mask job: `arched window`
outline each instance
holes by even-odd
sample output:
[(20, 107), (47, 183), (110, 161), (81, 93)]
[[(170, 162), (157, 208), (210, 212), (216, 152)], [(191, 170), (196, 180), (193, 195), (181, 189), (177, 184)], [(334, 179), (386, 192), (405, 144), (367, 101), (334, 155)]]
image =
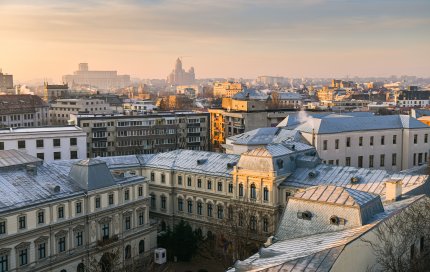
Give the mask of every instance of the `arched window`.
[(269, 199), (269, 191), (267, 187), (264, 187), (263, 193), (263, 197), (264, 201), (268, 201)]
[(183, 199), (182, 198), (178, 198), (178, 211), (183, 211)]
[(187, 209), (188, 213), (192, 213), (193, 211), (193, 202), (192, 200), (188, 200), (187, 203)]
[(239, 197), (243, 197), (243, 184), (241, 184), (243, 183), (239, 184)]
[(207, 205), (207, 215), (208, 217), (212, 217), (212, 205), (213, 204), (209, 203)]
[(203, 202), (199, 201), (197, 203), (197, 213), (198, 215), (202, 215), (202, 203)]
[(139, 245), (139, 254), (143, 254), (145, 251), (145, 242), (144, 240), (140, 240)]
[(224, 216), (223, 211), (223, 207), (222, 205), (218, 205), (217, 208), (217, 218), (219, 219), (223, 219), (223, 214)]
[(252, 185), (251, 183), (250, 192), (251, 190), (250, 195), (251, 199), (256, 199), (256, 187), (254, 183)]
[(150, 195), (151, 199), (150, 206), (153, 210), (154, 209), (156, 208), (156, 198), (155, 194), (151, 193)]
[(85, 271), (85, 267), (83, 263), (79, 263), (77, 267), (77, 270), (75, 271), (80, 272), (84, 272)]
[(128, 244), (125, 248), (125, 259), (127, 259), (131, 258), (131, 246), (129, 245)]

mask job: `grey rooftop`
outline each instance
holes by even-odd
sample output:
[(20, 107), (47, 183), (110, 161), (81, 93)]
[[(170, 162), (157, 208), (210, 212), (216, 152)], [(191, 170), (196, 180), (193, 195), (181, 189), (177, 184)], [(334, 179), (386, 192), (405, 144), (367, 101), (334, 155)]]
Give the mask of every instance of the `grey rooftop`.
[(305, 123), (298, 125), (295, 129), (305, 133), (328, 134), (359, 131), (379, 130), (396, 129), (414, 129), (425, 128), (430, 129), (429, 126), (407, 115), (388, 115), (386, 116), (356, 117), (334, 118), (309, 118)]
[(300, 141), (300, 135), (298, 131), (290, 130), (274, 127), (268, 127), (266, 128), (261, 128), (257, 129), (237, 135), (228, 138), (232, 144), (241, 145), (265, 145), (271, 143), (279, 143), (286, 140), (296, 141)]

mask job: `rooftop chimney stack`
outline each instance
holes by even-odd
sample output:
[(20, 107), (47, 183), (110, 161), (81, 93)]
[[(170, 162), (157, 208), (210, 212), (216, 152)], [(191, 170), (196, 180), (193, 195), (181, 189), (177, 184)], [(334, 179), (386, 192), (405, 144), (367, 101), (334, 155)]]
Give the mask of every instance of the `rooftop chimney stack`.
[(386, 201), (394, 201), (399, 200), (402, 194), (402, 181), (400, 180), (390, 180), (386, 182)]

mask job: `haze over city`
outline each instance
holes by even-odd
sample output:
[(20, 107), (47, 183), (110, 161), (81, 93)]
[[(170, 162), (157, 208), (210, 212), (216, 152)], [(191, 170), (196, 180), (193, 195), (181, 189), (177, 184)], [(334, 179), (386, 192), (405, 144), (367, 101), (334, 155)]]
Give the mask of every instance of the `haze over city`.
[(430, 57), (427, 50), (430, 39), (430, 1), (421, 0), (407, 1), (341, 1), (331, 0), (281, 1), (225, 1), (190, 1), (186, 0), (164, 1), (151, 0), (139, 1), (40, 1), (0, 1), (0, 34), (2, 38), (0, 45), (0, 65), (3, 71), (13, 71), (16, 81), (46, 77), (60, 83), (62, 74), (72, 73), (79, 62), (88, 62), (94, 70), (113, 70), (141, 78), (165, 78), (178, 56), (183, 56), (184, 65), (196, 67), (196, 78), (215, 77), (240, 77), (251, 78), (260, 75), (273, 75), (299, 77), (387, 76), (404, 74), (429, 77)]

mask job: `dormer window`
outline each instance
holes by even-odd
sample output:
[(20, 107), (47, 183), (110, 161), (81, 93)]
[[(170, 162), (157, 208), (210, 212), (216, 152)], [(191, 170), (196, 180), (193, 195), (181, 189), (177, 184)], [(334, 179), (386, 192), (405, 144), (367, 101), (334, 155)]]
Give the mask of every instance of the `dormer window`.
[(283, 169), (284, 165), (284, 161), (281, 159), (277, 159), (276, 164), (277, 162), (278, 169)]
[(297, 217), (300, 219), (307, 220), (311, 220), (312, 216), (312, 213), (309, 211), (305, 211), (303, 212), (299, 212), (297, 213)]

